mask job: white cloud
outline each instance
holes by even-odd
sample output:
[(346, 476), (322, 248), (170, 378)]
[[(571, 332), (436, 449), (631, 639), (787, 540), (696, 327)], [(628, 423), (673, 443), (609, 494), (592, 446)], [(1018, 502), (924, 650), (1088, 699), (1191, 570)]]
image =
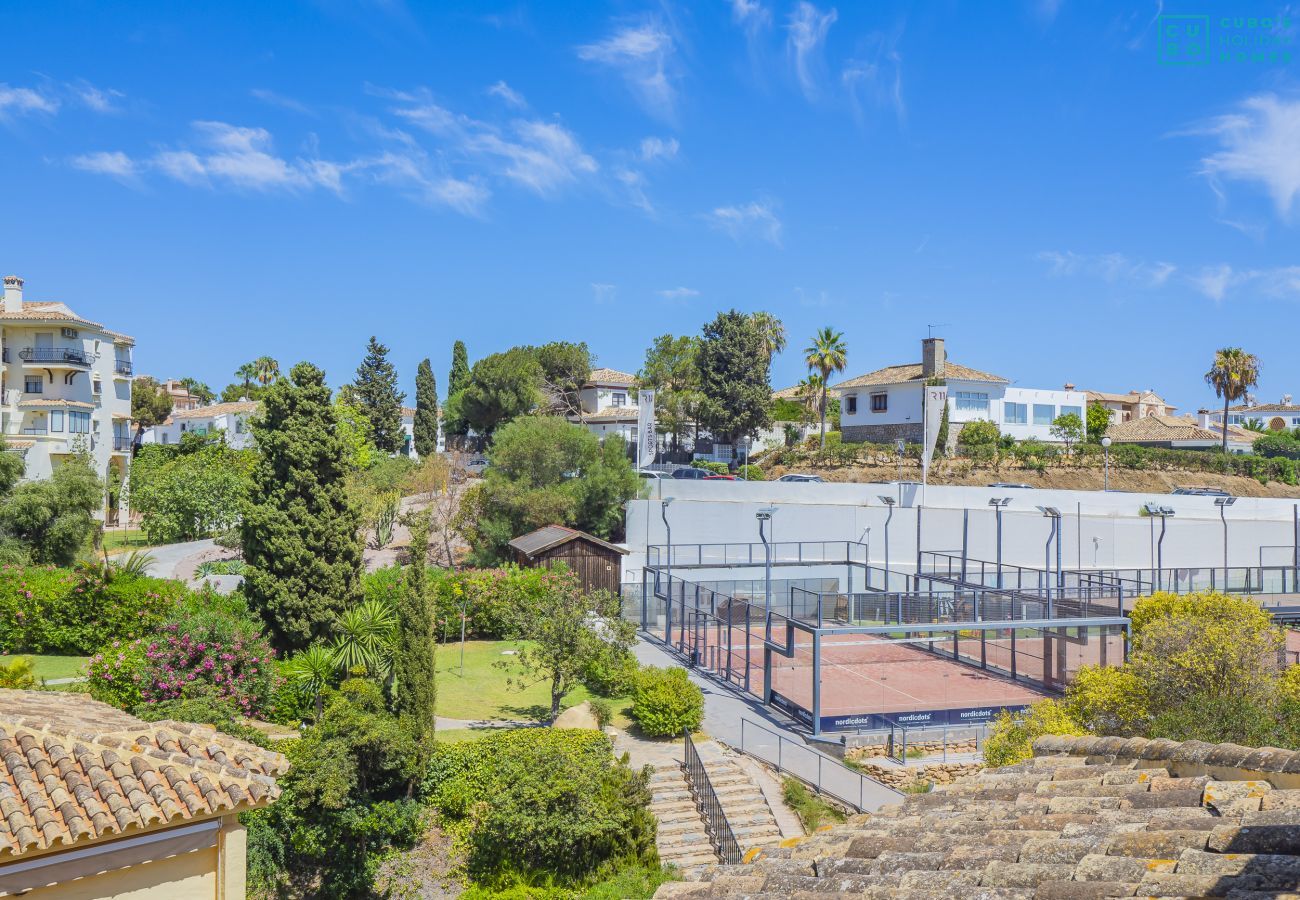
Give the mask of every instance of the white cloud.
[(1132, 260), (1120, 253), (1094, 254), (1082, 254), (1071, 251), (1043, 251), (1038, 254), (1039, 259), (1048, 264), (1050, 275), (1068, 277), (1081, 275), (1100, 279), (1112, 284), (1125, 283), (1146, 287), (1161, 287), (1178, 268), (1171, 263), (1160, 261), (1149, 263), (1139, 260)]
[(865, 107), (891, 108), (900, 124), (905, 121), (907, 109), (903, 93), (902, 72), (902, 57), (898, 49), (901, 38), (901, 29), (889, 36), (878, 32), (870, 35), (861, 42), (858, 57), (847, 60), (841, 72), (841, 80), (860, 123), (865, 119)]
[(53, 114), (57, 112), (60, 106), (58, 99), (32, 89), (23, 87), (13, 87), (5, 83), (0, 83), (0, 121), (15, 116), (43, 113)]
[(1207, 297), (1217, 302), (1223, 300), (1233, 280), (1233, 271), (1231, 267), (1225, 264), (1212, 267), (1204, 267), (1197, 273), (1189, 275), (1189, 279), (1195, 288)]
[(266, 89), (251, 89), (250, 95), (266, 104), (301, 114), (314, 117), (316, 113), (309, 107), (297, 99)]
[(657, 137), (647, 137), (641, 141), (639, 153), (640, 159), (644, 162), (653, 162), (659, 160), (671, 160), (677, 156), (679, 149), (679, 142), (674, 138), (664, 139)]
[(781, 245), (782, 224), (774, 211), (773, 204), (765, 200), (738, 205), (726, 206), (716, 208), (705, 216), (713, 227), (730, 235), (734, 240), (739, 241), (749, 237), (755, 237), (777, 246)]
[(1039, 21), (1045, 25), (1049, 25), (1056, 19), (1064, 0), (1033, 0), (1031, 5), (1033, 13)]
[(628, 201), (634, 206), (652, 216), (656, 215), (656, 210), (646, 191), (646, 179), (642, 172), (626, 168), (619, 168), (614, 171), (614, 177), (624, 188)]
[(837, 20), (837, 11), (833, 8), (824, 13), (811, 3), (801, 0), (789, 17), (787, 47), (794, 66), (795, 74), (806, 97), (813, 99), (817, 96), (820, 71), (822, 67), (821, 55), (823, 46), (831, 25)]
[(1289, 220), (1300, 188), (1300, 97), (1285, 99), (1272, 94), (1262, 94), (1243, 100), (1237, 112), (1216, 118), (1196, 129), (1195, 133), (1214, 135), (1219, 139), (1220, 149), (1202, 160), (1202, 172), (1210, 181), (1213, 188), (1222, 196), (1221, 181), (1240, 181), (1263, 188), (1269, 195), (1282, 219)]
[(672, 72), (675, 48), (672, 36), (663, 28), (651, 21), (641, 25), (623, 27), (601, 41), (577, 47), (579, 59), (608, 66), (621, 74), (644, 109), (652, 115), (665, 119), (672, 119), (676, 100)]
[(82, 171), (106, 175), (123, 180), (132, 180), (137, 175), (134, 161), (123, 152), (99, 152), (86, 154), (74, 157), (70, 162), (73, 167)]
[(677, 287), (658, 291), (658, 295), (663, 298), (669, 300), (685, 300), (699, 295), (700, 291), (686, 287)]
[(1300, 265), (1284, 266), (1264, 269), (1236, 270), (1228, 264), (1204, 267), (1188, 278), (1193, 287), (1210, 299), (1220, 302), (1244, 291), (1279, 300), (1300, 300)]
[(84, 105), (95, 112), (104, 114), (120, 113), (121, 109), (117, 102), (126, 96), (121, 91), (110, 89), (101, 89), (86, 81), (82, 80), (68, 86), (76, 98)]
[(512, 88), (503, 80), (499, 81), (487, 88), (487, 94), (497, 97), (510, 106), (518, 108), (522, 108), (527, 106), (527, 102), (523, 96)]
[(591, 287), (593, 295), (593, 299), (596, 304), (603, 304), (611, 301), (615, 298), (617, 289), (616, 285), (607, 283), (592, 283)]
[(771, 21), (771, 13), (759, 0), (731, 0), (732, 17), (734, 22), (744, 28), (746, 32), (752, 34), (768, 26)]

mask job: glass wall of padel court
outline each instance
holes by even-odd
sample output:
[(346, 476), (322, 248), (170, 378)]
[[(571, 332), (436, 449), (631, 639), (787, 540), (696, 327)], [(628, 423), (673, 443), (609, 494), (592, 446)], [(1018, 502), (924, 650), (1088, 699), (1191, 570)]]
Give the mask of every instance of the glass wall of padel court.
[(628, 598), (627, 615), (638, 620), (646, 636), (665, 645), (691, 665), (785, 712), (814, 733), (983, 724), (1005, 709), (1015, 711), (1061, 691), (1083, 665), (1119, 665), (1127, 649), (1128, 621), (1119, 611), (1123, 603), (1109, 588), (1096, 585), (1015, 590), (962, 585), (955, 580), (887, 571), (866, 563), (866, 547), (852, 542), (690, 545), (650, 548), (639, 597)]

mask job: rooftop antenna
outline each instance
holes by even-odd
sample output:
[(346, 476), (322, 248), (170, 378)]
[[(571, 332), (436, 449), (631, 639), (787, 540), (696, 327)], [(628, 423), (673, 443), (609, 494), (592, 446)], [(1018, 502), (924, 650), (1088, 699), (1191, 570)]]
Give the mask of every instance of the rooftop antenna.
[(951, 323), (938, 323), (936, 324), (928, 324), (927, 327), (928, 333), (928, 337), (933, 338), (933, 328), (951, 327)]

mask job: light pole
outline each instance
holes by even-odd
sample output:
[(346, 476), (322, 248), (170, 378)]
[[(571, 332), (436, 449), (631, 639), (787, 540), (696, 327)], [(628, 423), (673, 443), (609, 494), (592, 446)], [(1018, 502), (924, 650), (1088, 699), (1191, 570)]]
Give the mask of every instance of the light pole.
[(892, 497), (885, 495), (878, 495), (881, 502), (889, 508), (884, 528), (884, 591), (888, 593), (890, 586), (889, 582), (890, 570), (890, 547), (889, 540), (893, 509), (897, 501)]
[(1011, 496), (1002, 498), (990, 498), (988, 504), (995, 509), (996, 523), (996, 554), (997, 576), (997, 589), (1003, 589), (1002, 554), (1002, 511), (1012, 500)]
[(1228, 528), (1226, 520), (1226, 508), (1235, 503), (1236, 497), (1217, 497), (1213, 500), (1220, 512), (1223, 531), (1223, 557), (1224, 581), (1222, 589), (1225, 593), (1228, 589), (1229, 569), (1228, 559)]
[(758, 522), (760, 539), (764, 546), (765, 562), (765, 611), (766, 617), (770, 622), (771, 600), (771, 546), (765, 531), (765, 524), (771, 521), (772, 515), (776, 511), (776, 507), (763, 507), (756, 512), (756, 518)]
[(1149, 502), (1145, 507), (1148, 515), (1161, 518), (1161, 531), (1157, 542), (1156, 585), (1157, 590), (1163, 590), (1163, 562), (1162, 547), (1167, 525), (1167, 518), (1175, 515), (1175, 509)]
[(902, 482), (902, 467), (906, 446), (904, 440), (898, 439), (895, 446), (896, 452), (898, 475), (898, 481)]
[(1059, 538), (1061, 515), (1060, 511), (1057, 507), (1038, 506), (1039, 511), (1046, 517), (1051, 520), (1051, 528), (1045, 548), (1045, 564), (1047, 581), (1048, 619), (1052, 618), (1053, 610), (1053, 600), (1051, 554), (1052, 544), (1055, 539), (1057, 554), (1057, 570), (1056, 579), (1059, 583), (1061, 576), (1061, 547)]
[(1104, 436), (1100, 442), (1104, 452), (1104, 490), (1109, 491), (1109, 451), (1112, 441), (1109, 436)]
[(672, 557), (671, 526), (667, 517), (667, 509), (674, 498), (661, 498), (661, 517), (665, 526), (666, 534), (666, 580), (665, 632), (664, 639), (666, 645), (671, 645), (672, 605), (673, 599), (673, 592), (671, 582), (671, 561)]

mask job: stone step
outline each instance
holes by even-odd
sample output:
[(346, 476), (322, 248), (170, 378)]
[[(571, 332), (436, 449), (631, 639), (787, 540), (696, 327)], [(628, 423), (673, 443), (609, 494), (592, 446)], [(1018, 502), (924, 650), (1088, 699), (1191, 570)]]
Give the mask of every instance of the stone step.
[(683, 787), (680, 789), (675, 789), (652, 792), (652, 805), (662, 803), (674, 803), (684, 801), (688, 801), (693, 802), (693, 796), (690, 791)]
[(670, 835), (680, 834), (685, 832), (706, 834), (702, 821), (697, 818), (694, 819), (684, 819), (666, 822), (661, 819), (658, 824), (657, 834), (661, 840)]
[(711, 847), (708, 835), (702, 829), (697, 832), (679, 832), (663, 836), (657, 843), (660, 852), (686, 847), (690, 848)]
[(660, 859), (662, 863), (671, 864), (677, 867), (684, 877), (688, 877), (685, 873), (690, 872), (697, 876), (705, 869), (717, 865), (719, 861), (716, 855), (712, 853), (706, 854), (699, 853), (677, 856), (665, 856), (661, 852)]

